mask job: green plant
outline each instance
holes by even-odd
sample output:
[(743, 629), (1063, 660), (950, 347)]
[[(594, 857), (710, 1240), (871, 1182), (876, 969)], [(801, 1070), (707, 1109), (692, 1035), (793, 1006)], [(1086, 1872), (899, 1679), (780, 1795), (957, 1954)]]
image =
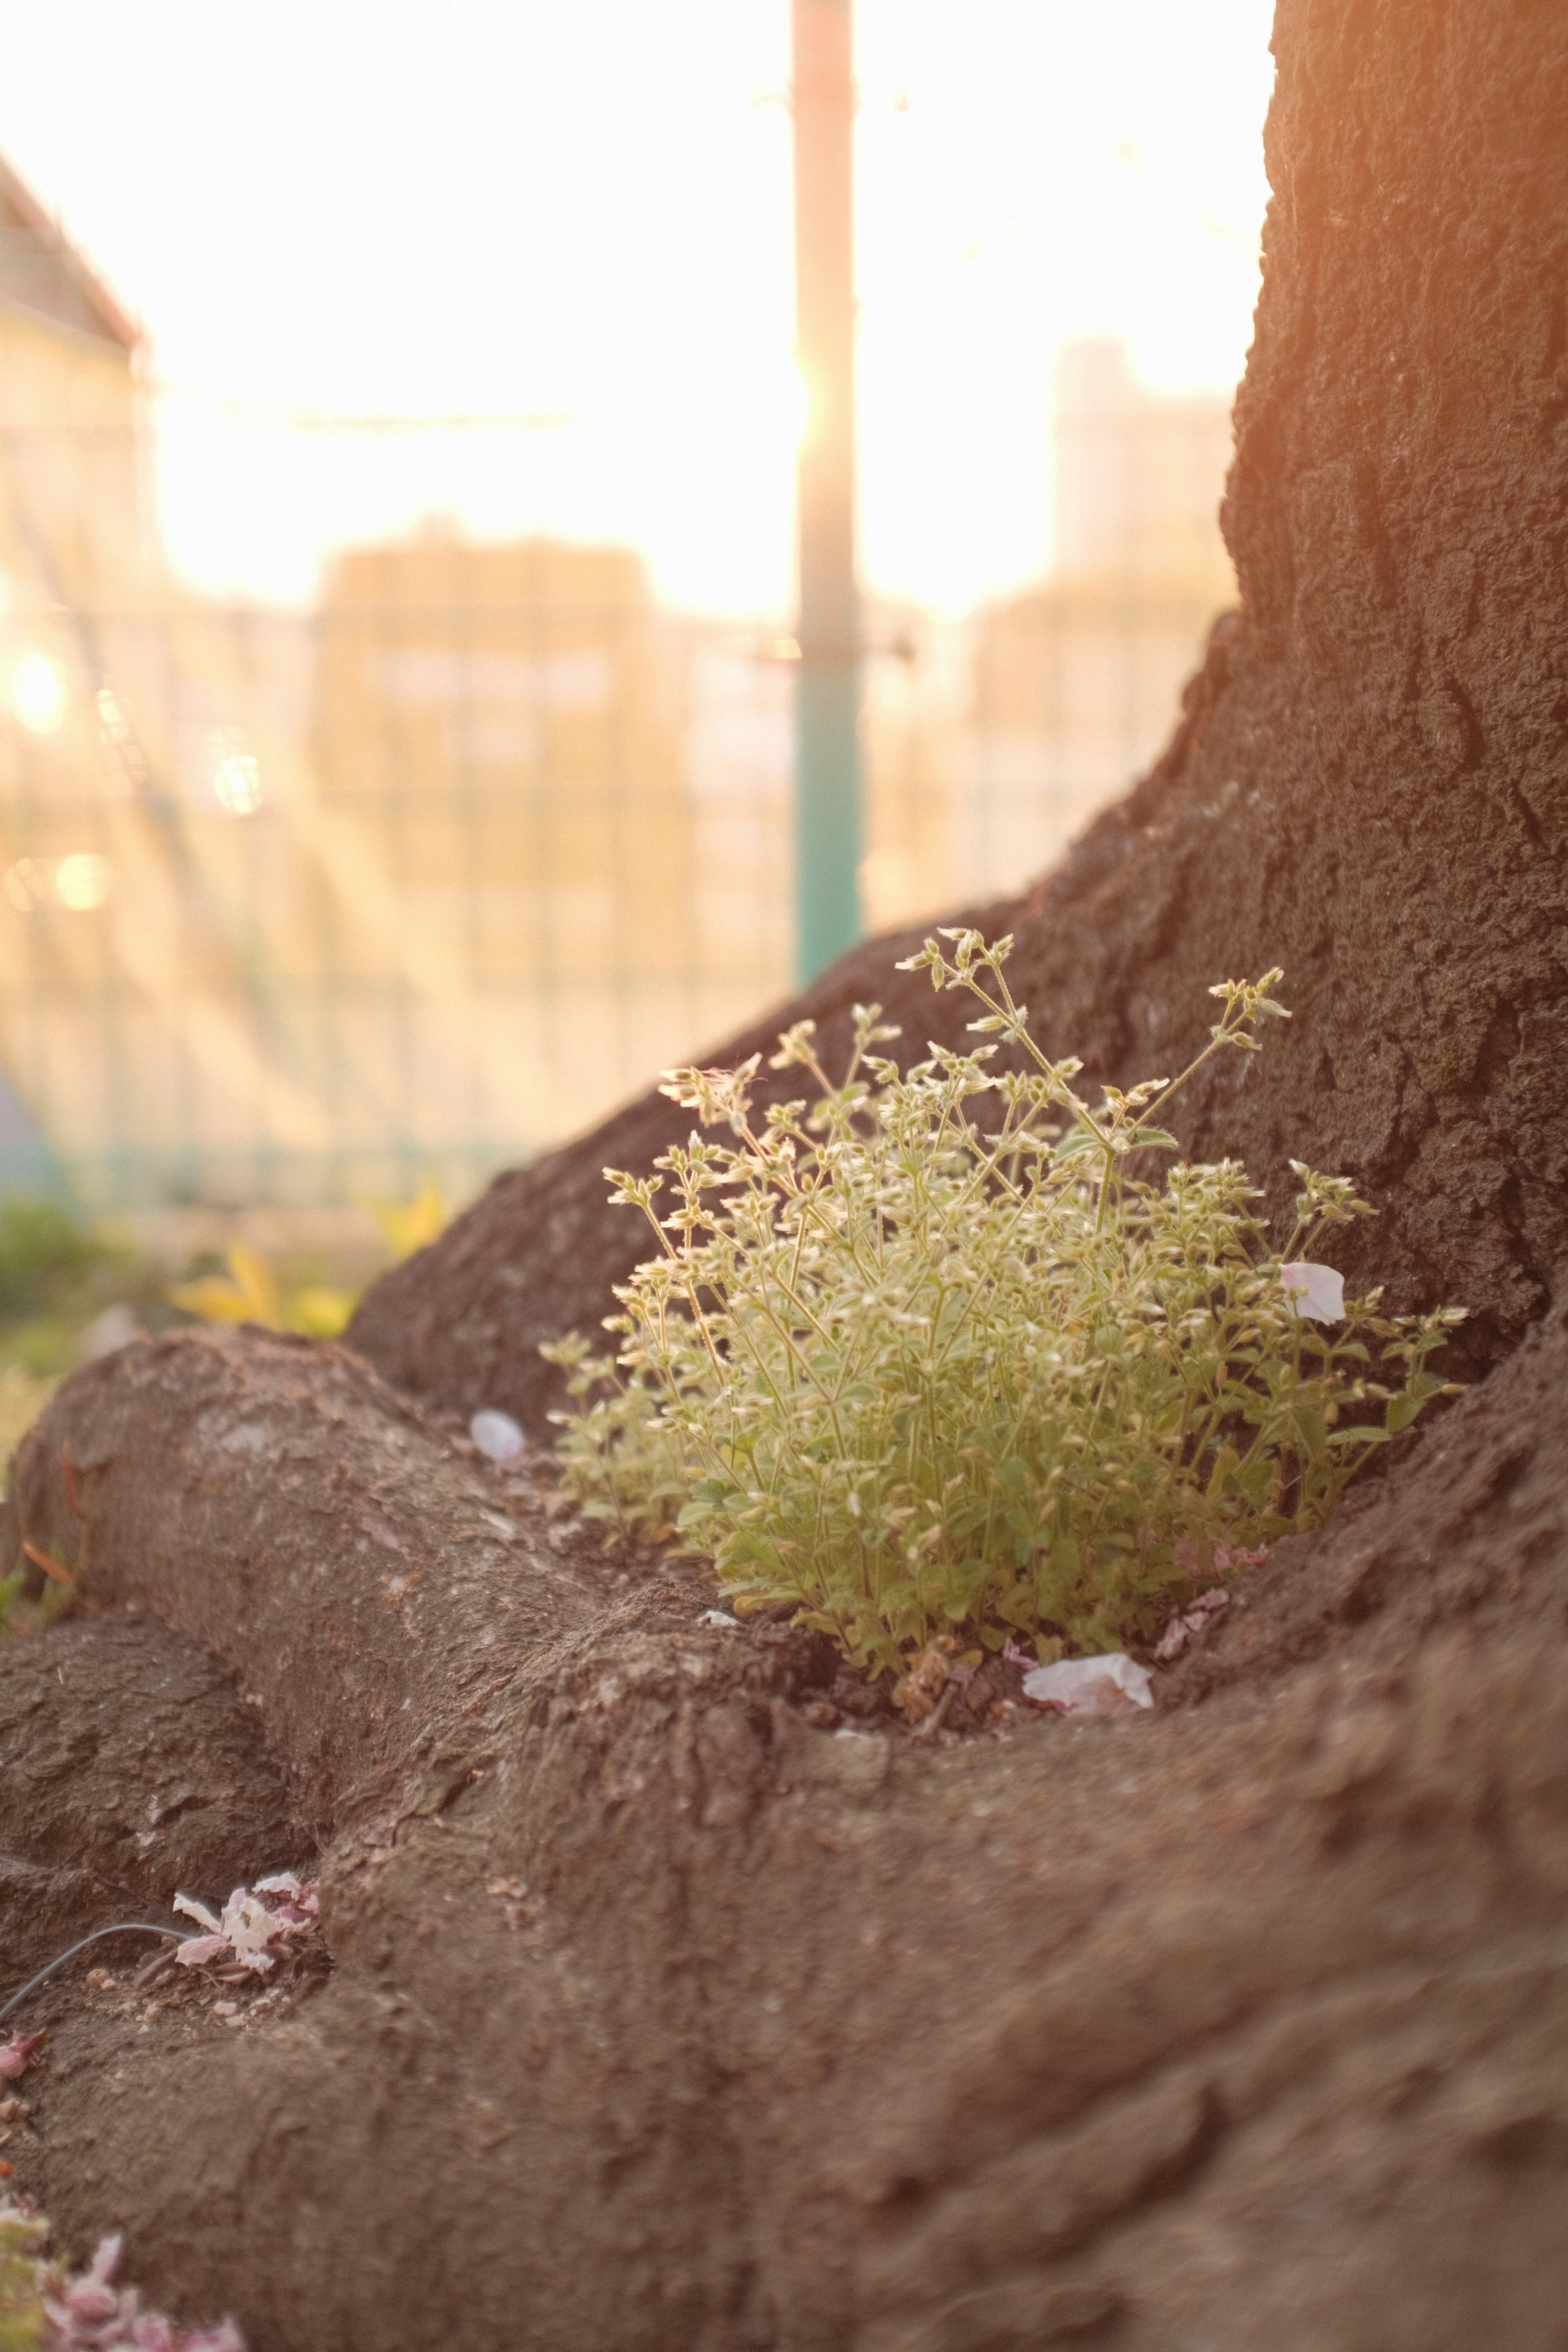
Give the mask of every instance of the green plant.
[[(1173, 1097), (1216, 1053), (1254, 1049), (1279, 972), (1215, 989), (1225, 1008), (1205, 1048), (1176, 1079), (1105, 1091), (1093, 1109), (1072, 1088), (1080, 1063), (1046, 1059), (1002, 972), (1012, 942), (948, 930), (907, 966), (977, 997), (989, 1043), (964, 1055), (941, 1049), (905, 1075), (873, 1049), (896, 1034), (859, 1007), (852, 1062), (838, 1086), (819, 1066), (808, 1022), (787, 1031), (771, 1066), (802, 1068), (819, 1097), (752, 1110), (756, 1055), (735, 1073), (677, 1072), (665, 1090), (735, 1142), (693, 1137), (647, 1177), (605, 1172), (655, 1228), (661, 1248), (621, 1290), (614, 1362), (576, 1336), (543, 1352), (568, 1369), (579, 1410), (560, 1416), (563, 1480), (590, 1511), (680, 1534), (711, 1556), (738, 1610), (788, 1601), (868, 1670), (904, 1673), (933, 1638), (993, 1649), (1021, 1634), (1046, 1658), (1148, 1641), (1176, 1602), (1279, 1536), (1320, 1525), (1359, 1465), (1444, 1386), (1426, 1363), (1462, 1310), (1390, 1319), (1374, 1294), (1349, 1304), (1337, 1337), (1315, 1328), (1300, 1286), (1320, 1273), (1297, 1262), (1326, 1227), (1372, 1213), (1346, 1182), (1293, 1163), (1300, 1183), (1295, 1230), (1277, 1254), (1252, 1213), (1256, 1194), (1239, 1163), (1172, 1167), (1163, 1184), (1142, 1172), (1176, 1141), (1156, 1121)], [(1013, 1066), (986, 1067), (1001, 1045)]]
[[(337, 1285), (315, 1283), (284, 1288), (272, 1266), (256, 1250), (237, 1243), (226, 1250), (227, 1275), (208, 1271), (168, 1288), (167, 1298), (183, 1311), (210, 1322), (234, 1324), (248, 1321), (274, 1329), (289, 1329), (322, 1339), (337, 1338), (346, 1327), (358, 1302), (358, 1292)], [(435, 1240), (446, 1227), (447, 1211), (436, 1180), (427, 1178), (411, 1202), (372, 1202), (372, 1212), (397, 1263)]]
[(73, 1300), (91, 1274), (114, 1257), (115, 1252), (86, 1228), (68, 1208), (54, 1201), (11, 1196), (0, 1202), (0, 1322), (9, 1323)]
[(58, 1385), (58, 1378), (38, 1378), (20, 1365), (0, 1363), (0, 1493), (8, 1479), (9, 1465), (21, 1440), (52, 1398)]
[(51, 1624), (70, 1612), (75, 1597), (72, 1587), (47, 1577), (37, 1594), (30, 1596), (27, 1591), (28, 1575), (26, 1566), (0, 1580), (0, 1639), (24, 1634)]
[(350, 1319), (356, 1300), (352, 1293), (322, 1284), (296, 1288), (285, 1295), (274, 1271), (258, 1253), (243, 1244), (234, 1244), (226, 1250), (227, 1276), (210, 1273), (169, 1286), (167, 1296), (174, 1307), (207, 1321), (227, 1324), (250, 1322), (273, 1329), (292, 1329), (327, 1339), (338, 1336)]
[(47, 2282), (41, 2251), (47, 2233), (47, 2224), (33, 2219), (7, 2202), (0, 2202), (0, 2352), (31, 2352), (43, 2342), (47, 2322), (44, 2295)]
[(132, 2345), (151, 2352), (245, 2352), (244, 2339), (234, 2323), (226, 2319), (211, 2328), (187, 2329), (156, 2312), (144, 2310), (136, 2290), (112, 2284), (122, 2242), (119, 2235), (101, 2239), (90, 2266), (80, 2273), (47, 2250), (51, 2227), (26, 2199), (0, 2198), (0, 2352), (89, 2352), (89, 2347), (101, 2347), (103, 2352), (129, 2352)]
[[(13, 1371), (39, 1389), (69, 1370), (79, 1360), (84, 1328), (112, 1304), (125, 1307), (139, 1318), (154, 1311), (160, 1290), (156, 1269), (134, 1249), (91, 1227), (72, 1209), (59, 1201), (10, 1196), (0, 1202), (0, 1371)], [(6, 1451), (19, 1430), (14, 1426), (16, 1398), (0, 1399), (0, 1451)]]

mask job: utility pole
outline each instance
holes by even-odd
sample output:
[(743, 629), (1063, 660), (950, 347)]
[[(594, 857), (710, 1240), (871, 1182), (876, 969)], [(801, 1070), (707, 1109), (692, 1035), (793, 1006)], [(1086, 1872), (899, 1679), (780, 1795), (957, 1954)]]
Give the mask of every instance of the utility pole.
[(860, 761), (858, 737), (860, 612), (855, 569), (854, 305), (852, 254), (852, 133), (851, 0), (792, 0), (797, 357), (810, 401), (798, 466), (799, 605), (795, 782), (796, 974), (802, 983), (813, 978), (859, 937)]

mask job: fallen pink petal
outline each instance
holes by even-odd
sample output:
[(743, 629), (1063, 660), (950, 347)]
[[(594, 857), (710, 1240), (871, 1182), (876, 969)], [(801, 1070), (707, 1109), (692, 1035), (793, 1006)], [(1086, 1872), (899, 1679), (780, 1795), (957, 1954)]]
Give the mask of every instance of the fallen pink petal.
[(226, 1937), (218, 1933), (214, 1935), (188, 1937), (181, 1943), (174, 1956), (177, 1964), (187, 1967), (200, 1965), (210, 1959), (230, 1956), (230, 1948)]
[[(42, 2314), (43, 2332), (21, 2338), (42, 2352), (247, 2352), (245, 2339), (233, 2321), (226, 2318), (214, 2327), (184, 2330), (161, 2313), (143, 2311), (137, 2288), (112, 2284), (123, 2244), (118, 2233), (101, 2238), (89, 2270), (75, 2274), (44, 2252), (49, 2227), (28, 2200), (0, 2201), (0, 2230), (7, 2232), (12, 2266), (6, 2273), (6, 2290), (30, 2295), (32, 2312)], [(16, 2274), (23, 2263), (32, 2276)]]
[(1025, 1696), (1036, 1704), (1065, 1715), (1113, 1716), (1153, 1707), (1151, 1673), (1124, 1654), (1117, 1653), (1095, 1657), (1064, 1661), (1026, 1673), (1022, 1683)]
[[(1213, 1618), (1230, 1604), (1232, 1595), (1226, 1588), (1216, 1587), (1202, 1594), (1184, 1610), (1174, 1613), (1167, 1625), (1154, 1652), (1157, 1664), (1167, 1664), (1182, 1654), (1191, 1640), (1202, 1633)], [(1215, 1547), (1217, 1566), (1217, 1554), (1224, 1547)]]
[[(180, 1893), (172, 1906), (209, 1931), (183, 1941), (174, 1957), (184, 1966), (196, 1966), (220, 1958), (258, 1974), (270, 1970), (276, 1963), (277, 1948), (314, 1929), (319, 1914), (319, 1880), (301, 1882), (291, 1873), (279, 1873), (259, 1883), (254, 1893), (242, 1886), (233, 1889), (219, 1916), (196, 1899)], [(292, 1897), (274, 1908), (259, 1899), (263, 1889)]]
[(42, 2032), (26, 2035), (17, 2031), (0, 2046), (0, 2078), (10, 2080), (19, 2079), (30, 2063), (34, 2052), (46, 2037)]

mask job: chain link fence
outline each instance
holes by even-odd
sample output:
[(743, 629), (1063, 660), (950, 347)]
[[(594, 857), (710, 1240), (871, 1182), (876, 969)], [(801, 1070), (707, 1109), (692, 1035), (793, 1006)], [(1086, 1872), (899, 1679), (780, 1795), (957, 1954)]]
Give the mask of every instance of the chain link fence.
[[(60, 1185), (92, 1211), (256, 1206), (302, 1211), (400, 1193), (433, 1172), (451, 1198), (594, 1120), (670, 1063), (690, 1058), (789, 992), (793, 648), (770, 630), (661, 612), (635, 553), (537, 540), (479, 544), (440, 526), (338, 557), (310, 613), (244, 608), (176, 593), (145, 543), (145, 436), (96, 377), (70, 396), (71, 429), (7, 428), (8, 529), (0, 514), (0, 1186)], [(1062, 466), (1079, 485), (1071, 570), (960, 621), (873, 605), (863, 677), (867, 918), (879, 929), (1020, 887), (1157, 753), (1227, 581), (1212, 520), (1224, 465), (1224, 404), (1179, 418), (1091, 382), (1082, 418), (1063, 408)], [(1187, 545), (1145, 529), (1148, 514), (1193, 509), (1208, 531)], [(1173, 434), (1191, 457), (1173, 490)]]

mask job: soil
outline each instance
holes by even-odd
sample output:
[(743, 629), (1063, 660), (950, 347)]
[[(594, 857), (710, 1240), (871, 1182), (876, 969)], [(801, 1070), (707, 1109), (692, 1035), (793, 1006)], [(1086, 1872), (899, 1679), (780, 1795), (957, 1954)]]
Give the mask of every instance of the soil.
[[(719, 1596), (698, 1568), (611, 1545), (562, 1504), (538, 1448), (502, 1470), (465, 1436), (474, 1406), (507, 1406), (537, 1435), (547, 1396), (534, 1341), (594, 1318), (640, 1244), (603, 1197), (601, 1164), (646, 1165), (684, 1123), (658, 1097), (494, 1191), (437, 1245), (377, 1286), (342, 1347), (245, 1330), (163, 1336), (86, 1368), (65, 1385), (18, 1456), (0, 1531), (0, 1570), (45, 1545), (78, 1573), (85, 1613), (0, 1651), (0, 1902), (16, 1979), (58, 1939), (288, 1864), (322, 1872), (321, 1935), (279, 1990), (129, 1982), (142, 1952), (98, 1946), (28, 2003), (50, 2038), (18, 2086), (3, 2157), (79, 2252), (115, 2228), (151, 2300), (195, 2317), (233, 2311), (255, 2351), (1001, 2352), (1068, 2341), (1140, 2352), (1262, 2346), (1339, 2352), (1561, 2352), (1568, 2273), (1568, 1115), (1564, 1108), (1568, 165), (1568, 17), (1542, 0), (1283, 0), (1265, 280), (1226, 513), (1244, 608), (1221, 626), (1162, 764), (1041, 887), (998, 912), (1043, 1035), (1109, 1076), (1147, 1075), (1203, 1034), (1212, 979), (1281, 961), (1296, 1020), (1187, 1105), (1191, 1148), (1237, 1150), (1272, 1184), (1290, 1153), (1353, 1173), (1383, 1212), (1346, 1271), (1385, 1276), (1395, 1303), (1468, 1302), (1468, 1393), (1405, 1441), (1321, 1537), (1281, 1547), (1165, 1675), (1151, 1715), (1085, 1724), (1036, 1715), (1002, 1682), (922, 1739), (842, 1676), (829, 1644), (774, 1622), (703, 1623)], [(893, 977), (887, 941), (858, 950), (796, 1005), (837, 1035), (857, 997), (898, 1005), (912, 1041), (956, 1034), (964, 1009)]]

